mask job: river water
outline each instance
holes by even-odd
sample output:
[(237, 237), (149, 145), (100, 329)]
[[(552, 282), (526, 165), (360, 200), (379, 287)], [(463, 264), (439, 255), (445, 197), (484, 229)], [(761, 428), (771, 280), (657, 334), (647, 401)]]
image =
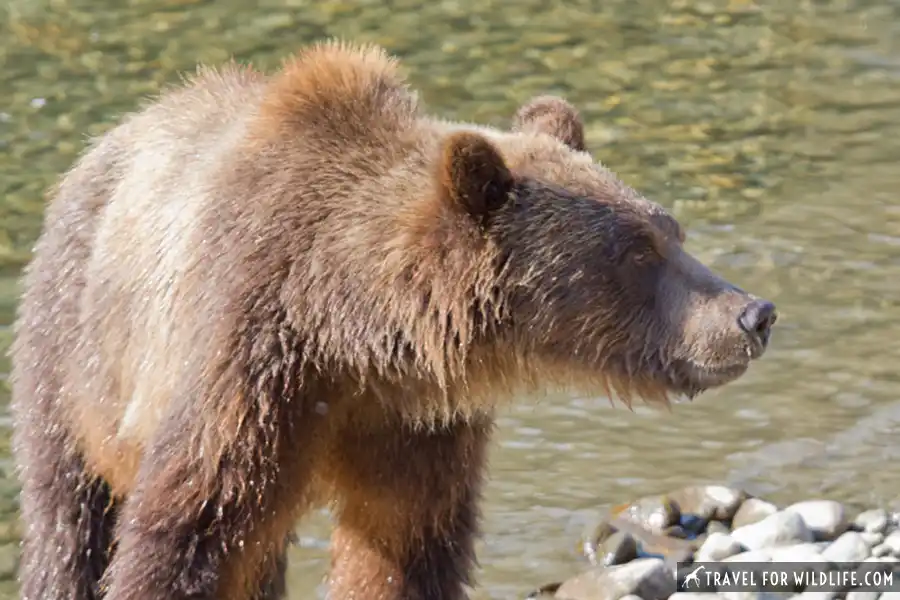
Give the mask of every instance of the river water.
[[(562, 93), (584, 112), (591, 151), (628, 182), (672, 210), (688, 230), (690, 250), (738, 285), (776, 301), (781, 317), (769, 352), (742, 380), (671, 412), (611, 409), (603, 398), (525, 399), (503, 413), (487, 493), (477, 598), (512, 599), (580, 569), (575, 540), (596, 509), (694, 482), (726, 482), (781, 502), (823, 495), (853, 504), (900, 505), (899, 444), (900, 411), (900, 203), (900, 3), (896, 0), (588, 0), (561, 2), (542, 0), (367, 0), (262, 0), (255, 5), (239, 0), (8, 0), (0, 10), (0, 320), (3, 351), (9, 343), (18, 276), (40, 227), (43, 191), (72, 162), (88, 135), (103, 132), (120, 115), (200, 61), (216, 63), (233, 56), (272, 70), (283, 56), (306, 42), (332, 35), (381, 43), (401, 57), (429, 109), (446, 116), (504, 126), (518, 105), (537, 93)], [(9, 448), (8, 390), (3, 386), (0, 421), (0, 598), (15, 598), (14, 570), (17, 553), (16, 488)], [(322, 513), (298, 525), (302, 545), (291, 556), (292, 598), (308, 598), (327, 568), (328, 518)]]

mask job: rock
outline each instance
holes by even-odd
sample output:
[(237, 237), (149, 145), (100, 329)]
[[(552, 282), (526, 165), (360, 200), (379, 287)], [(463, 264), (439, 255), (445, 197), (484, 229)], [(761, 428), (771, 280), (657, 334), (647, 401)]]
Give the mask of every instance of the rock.
[(695, 539), (696, 535), (692, 532), (687, 531), (680, 525), (673, 525), (668, 527), (663, 531), (663, 535), (676, 538), (685, 540), (688, 539)]
[(811, 543), (801, 543), (773, 548), (770, 551), (772, 562), (823, 562), (825, 560), (817, 544)]
[(757, 522), (737, 528), (731, 534), (734, 539), (750, 550), (783, 546), (804, 542), (812, 542), (814, 538), (812, 531), (808, 528), (803, 517), (798, 512), (780, 511)]
[(845, 562), (855, 562), (862, 561), (870, 555), (870, 547), (859, 532), (847, 531), (839, 537), (833, 542), (822, 552), (822, 556), (829, 561), (834, 563)]
[(826, 591), (827, 592), (811, 591), (806, 591), (790, 597), (797, 599), (798, 600), (832, 600), (838, 596), (838, 592)]
[(616, 516), (632, 521), (654, 533), (660, 534), (668, 527), (678, 523), (680, 516), (680, 510), (678, 504), (665, 495), (641, 498), (629, 505)]
[(853, 522), (854, 526), (863, 531), (871, 533), (878, 533), (883, 534), (888, 527), (889, 517), (887, 512), (883, 509), (871, 509), (863, 512), (856, 516)]
[(610, 524), (606, 519), (589, 530), (589, 532), (584, 537), (582, 543), (582, 553), (593, 565), (597, 565), (599, 560), (597, 556), (599, 550), (607, 539), (616, 533), (617, 529)]
[(828, 500), (807, 500), (788, 506), (784, 512), (797, 514), (801, 516), (806, 525), (813, 533), (818, 540), (833, 540), (846, 531), (850, 524), (844, 506), (839, 502)]
[(676, 592), (676, 583), (673, 571), (662, 559), (638, 559), (627, 564), (611, 567), (598, 567), (576, 576), (564, 582), (556, 592), (556, 598), (567, 600), (617, 600), (628, 595), (636, 595), (645, 600), (665, 600)]
[(610, 566), (622, 564), (637, 558), (637, 544), (633, 536), (625, 532), (617, 531), (609, 537), (601, 544), (597, 547), (596, 556), (597, 564), (605, 566)]
[(749, 498), (743, 502), (735, 514), (732, 520), (732, 529), (737, 529), (760, 521), (778, 512), (778, 507), (769, 502), (755, 498)]
[(525, 600), (548, 600), (555, 597), (555, 593), (561, 585), (561, 583), (550, 583), (552, 584), (547, 584), (533, 591), (526, 596)]
[(672, 527), (679, 527), (689, 535), (693, 535), (695, 537), (705, 532), (709, 521), (707, 519), (697, 515), (691, 514), (687, 514), (682, 511), (678, 524)]
[(668, 496), (678, 504), (682, 514), (696, 515), (706, 520), (715, 519), (725, 521), (730, 520), (748, 496), (743, 491), (723, 486), (709, 485), (707, 486), (690, 486), (677, 491)]
[(771, 562), (771, 550), (763, 548), (764, 549), (752, 550), (744, 552), (725, 558), (720, 562), (746, 562), (750, 563), (757, 562)]
[(618, 600), (643, 600), (641, 597), (633, 594), (630, 594), (625, 596)]
[(890, 549), (890, 553), (896, 555), (900, 555), (900, 530), (893, 532), (886, 537), (883, 543), (883, 545)]
[(883, 543), (877, 545), (872, 548), (870, 552), (872, 557), (878, 558), (891, 555), (892, 551), (890, 547)]
[(886, 563), (890, 563), (895, 564), (900, 563), (900, 558), (892, 556), (882, 556), (878, 557), (874, 556), (871, 556), (862, 561), (866, 563), (873, 562)]
[(860, 535), (870, 548), (882, 543), (885, 538), (884, 533), (863, 531)]
[(713, 533), (722, 533), (730, 535), (730, 531), (729, 527), (720, 521), (714, 521), (710, 521), (707, 525), (706, 530), (707, 535), (711, 535)]
[(644, 558), (657, 557), (663, 557), (672, 562), (682, 562), (691, 558), (701, 542), (697, 540), (686, 540), (674, 538), (659, 534), (653, 533), (641, 526), (627, 519), (619, 517), (611, 517), (610, 524), (618, 530), (631, 534), (634, 538), (638, 545), (638, 557)]
[(846, 600), (878, 600), (880, 593), (875, 591), (871, 591), (851, 590), (846, 595)]
[(760, 591), (745, 591), (737, 592), (733, 591), (731, 592), (717, 592), (720, 596), (728, 600), (784, 600), (792, 596), (792, 594), (787, 593)]
[(714, 532), (707, 536), (706, 540), (698, 550), (694, 558), (695, 562), (716, 561), (720, 561), (726, 558), (740, 553), (743, 549), (742, 545), (729, 535), (724, 533)]

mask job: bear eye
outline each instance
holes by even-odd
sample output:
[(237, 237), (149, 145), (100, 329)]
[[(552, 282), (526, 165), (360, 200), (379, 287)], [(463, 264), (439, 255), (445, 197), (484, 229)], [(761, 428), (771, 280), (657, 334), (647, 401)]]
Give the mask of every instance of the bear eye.
[(658, 253), (653, 248), (647, 247), (641, 247), (632, 251), (630, 258), (633, 263), (639, 266), (649, 265), (657, 262), (659, 258)]

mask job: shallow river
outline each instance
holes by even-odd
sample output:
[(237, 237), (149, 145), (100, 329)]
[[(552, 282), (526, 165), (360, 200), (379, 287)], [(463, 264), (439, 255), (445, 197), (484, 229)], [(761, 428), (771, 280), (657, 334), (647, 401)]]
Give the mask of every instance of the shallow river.
[[(72, 162), (88, 134), (96, 134), (197, 61), (218, 62), (233, 56), (271, 70), (294, 47), (329, 34), (382, 43), (401, 57), (430, 109), (450, 117), (504, 125), (519, 103), (544, 91), (564, 94), (584, 111), (592, 153), (627, 181), (672, 210), (688, 229), (690, 249), (733, 281), (777, 302), (781, 315), (771, 350), (741, 381), (670, 413), (608, 408), (607, 400), (558, 398), (521, 402), (503, 413), (487, 493), (478, 598), (512, 599), (580, 568), (574, 542), (594, 510), (688, 482), (723, 481), (783, 501), (819, 494), (856, 504), (900, 504), (900, 454), (900, 202), (900, 3), (896, 0), (589, 0), (562, 2), (541, 0), (345, 1), (261, 0), (256, 7), (242, 0), (7, 0), (0, 9), (0, 312), (3, 350), (8, 346), (18, 275), (40, 226), (43, 190)], [(16, 491), (8, 449), (9, 420), (4, 386), (0, 417), (0, 598), (15, 597)], [(327, 568), (328, 517), (319, 515), (299, 525), (302, 544), (291, 556), (292, 598), (307, 598)]]

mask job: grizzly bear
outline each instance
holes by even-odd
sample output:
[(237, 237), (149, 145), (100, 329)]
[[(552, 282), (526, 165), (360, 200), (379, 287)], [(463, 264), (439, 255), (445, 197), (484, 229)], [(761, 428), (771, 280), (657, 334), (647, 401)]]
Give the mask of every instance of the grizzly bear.
[(328, 583), (330, 599), (459, 600), (472, 584), (481, 487), (496, 409), (515, 396), (555, 388), (665, 405), (674, 396), (690, 396), (737, 379), (767, 347), (775, 306), (720, 279), (683, 249), (684, 231), (667, 212), (620, 181), (586, 152), (580, 115), (563, 98), (537, 97), (517, 112), (509, 132), (426, 115), (393, 59), (379, 48), (329, 41), (307, 47), (270, 77), (246, 67), (207, 68), (122, 121), (92, 144), (55, 188), (25, 281), (12, 352), (16, 455), (22, 484), (23, 552), (20, 568), (21, 597), (30, 600), (273, 600), (284, 596), (285, 551), (297, 519), (313, 507), (328, 506), (335, 521)]

